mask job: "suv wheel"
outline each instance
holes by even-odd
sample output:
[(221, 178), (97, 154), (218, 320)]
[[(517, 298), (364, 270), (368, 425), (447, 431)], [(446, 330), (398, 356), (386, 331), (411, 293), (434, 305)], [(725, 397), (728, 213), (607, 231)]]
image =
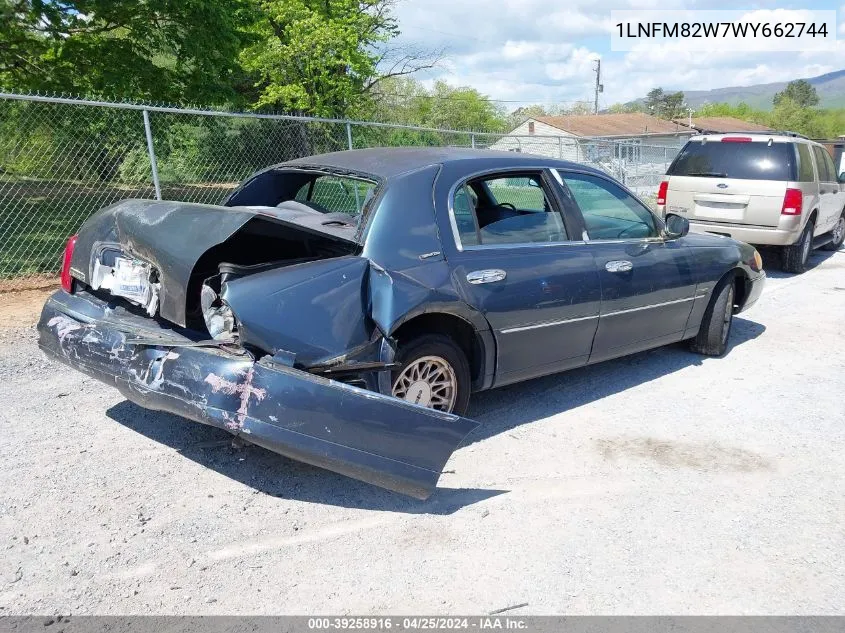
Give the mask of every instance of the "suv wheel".
[(805, 271), (812, 247), (814, 227), (812, 222), (808, 222), (798, 241), (794, 244), (783, 248), (782, 255), (782, 268), (784, 272), (799, 274)]
[(462, 350), (448, 337), (441, 335), (424, 335), (410, 340), (399, 348), (396, 358), (401, 367), (392, 373), (392, 396), (437, 410), (463, 415), (469, 403), (471, 376), (469, 364)]
[(840, 248), (845, 240), (845, 212), (839, 218), (831, 233), (832, 237), (832, 241), (827, 244), (823, 247), (826, 250), (836, 251)]

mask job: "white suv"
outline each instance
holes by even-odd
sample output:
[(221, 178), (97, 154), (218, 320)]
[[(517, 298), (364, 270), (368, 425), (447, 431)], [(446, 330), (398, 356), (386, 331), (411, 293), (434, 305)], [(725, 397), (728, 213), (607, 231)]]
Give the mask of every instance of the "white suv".
[(687, 218), (693, 231), (721, 234), (755, 245), (774, 245), (782, 247), (782, 265), (785, 272), (799, 273), (804, 271), (812, 248), (838, 249), (845, 239), (845, 191), (841, 185), (845, 180), (845, 172), (838, 174), (830, 155), (822, 145), (793, 134), (784, 133), (762, 134), (734, 134), (692, 136), (669, 168), (658, 192), (657, 203), (660, 214), (675, 213)]

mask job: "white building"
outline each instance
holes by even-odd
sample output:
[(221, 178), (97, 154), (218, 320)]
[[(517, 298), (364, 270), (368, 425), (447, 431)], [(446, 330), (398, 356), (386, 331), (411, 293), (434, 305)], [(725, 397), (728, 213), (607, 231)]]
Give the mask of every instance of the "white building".
[(550, 116), (529, 118), (509, 133), (491, 145), (491, 149), (517, 151), (582, 162), (602, 163), (617, 159), (635, 163), (649, 162), (661, 162), (666, 147), (669, 160), (695, 131), (684, 125), (642, 113), (622, 113), (616, 114)]

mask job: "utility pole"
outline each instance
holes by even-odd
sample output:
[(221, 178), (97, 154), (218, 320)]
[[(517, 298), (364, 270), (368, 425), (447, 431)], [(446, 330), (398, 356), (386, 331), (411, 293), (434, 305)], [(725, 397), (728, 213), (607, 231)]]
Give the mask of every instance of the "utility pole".
[(692, 128), (692, 115), (694, 111), (693, 108), (689, 107), (687, 108), (688, 112), (688, 127)]
[(595, 91), (594, 110), (594, 114), (598, 114), (599, 104), (599, 93), (603, 93), (603, 86), (601, 83), (601, 58), (595, 60), (596, 62), (596, 66), (594, 70), (596, 74)]

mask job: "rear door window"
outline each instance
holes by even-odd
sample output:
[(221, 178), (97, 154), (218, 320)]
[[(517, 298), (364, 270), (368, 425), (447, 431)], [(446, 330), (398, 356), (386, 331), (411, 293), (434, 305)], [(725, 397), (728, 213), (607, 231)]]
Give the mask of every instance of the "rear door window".
[(551, 197), (540, 172), (493, 175), (474, 179), (465, 183), (455, 191), (451, 206), (455, 230), (459, 245), (463, 247), (560, 242), (568, 239), (562, 217), (551, 201)]
[(485, 180), (489, 193), (496, 205), (512, 205), (517, 209), (524, 211), (539, 212), (547, 212), (548, 204), (543, 191), (542, 185), (538, 177), (530, 176), (518, 176), (516, 177), (496, 178)]
[(798, 179), (799, 182), (814, 182), (815, 178), (809, 145), (802, 143), (798, 143), (797, 146), (799, 162)]
[(671, 176), (684, 176), (760, 180), (790, 181), (796, 178), (796, 160), (792, 143), (742, 142), (727, 142), (710, 140), (706, 142), (698, 141), (690, 141), (681, 151), (666, 173)]

